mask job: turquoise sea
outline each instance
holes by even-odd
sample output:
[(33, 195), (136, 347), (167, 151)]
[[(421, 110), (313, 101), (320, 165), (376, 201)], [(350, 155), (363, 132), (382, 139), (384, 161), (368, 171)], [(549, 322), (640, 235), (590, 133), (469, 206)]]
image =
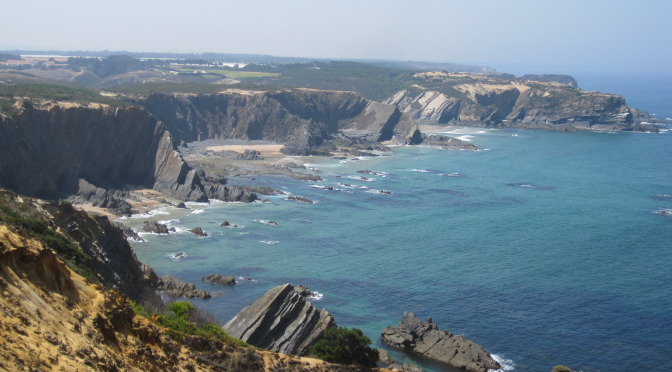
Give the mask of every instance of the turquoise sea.
[[(124, 221), (136, 227), (149, 219), (166, 221), (180, 232), (167, 236), (145, 235), (146, 243), (132, 243), (140, 260), (154, 267), (159, 274), (171, 273), (204, 289), (224, 291), (222, 296), (194, 301), (223, 323), (267, 290), (282, 283), (304, 284), (323, 295), (313, 303), (330, 311), (339, 325), (360, 328), (380, 347), (379, 335), (384, 326), (397, 324), (405, 311), (412, 311), (422, 318), (431, 317), (441, 327), (480, 343), (504, 361), (506, 371), (548, 371), (558, 363), (585, 371), (672, 371), (672, 223), (672, 209), (672, 133), (581, 133), (448, 127), (440, 132), (468, 139), (485, 151), (450, 151), (421, 147), (396, 147), (391, 155), (347, 161), (312, 157), (299, 159), (322, 173), (323, 182), (298, 181), (278, 176), (230, 182), (267, 185), (317, 202), (310, 204), (287, 201), (284, 196), (269, 197), (267, 203), (236, 203), (188, 204), (192, 210), (165, 209)], [(672, 79), (651, 80), (652, 89), (640, 89), (641, 80), (593, 78), (580, 86), (589, 89), (622, 93), (631, 105), (663, 117), (672, 117)], [(230, 288), (214, 287), (199, 280), (210, 273), (252, 278)], [(198, 226), (211, 235), (204, 239), (184, 231)], [(236, 229), (219, 227), (224, 220), (241, 227)], [(423, 364), (427, 370), (450, 370), (443, 367)], [(187, 257), (176, 260), (170, 256), (183, 251)], [(279, 227), (260, 223), (272, 219)], [(406, 358), (400, 353), (392, 353), (398, 359)], [(366, 169), (376, 174), (357, 173)]]

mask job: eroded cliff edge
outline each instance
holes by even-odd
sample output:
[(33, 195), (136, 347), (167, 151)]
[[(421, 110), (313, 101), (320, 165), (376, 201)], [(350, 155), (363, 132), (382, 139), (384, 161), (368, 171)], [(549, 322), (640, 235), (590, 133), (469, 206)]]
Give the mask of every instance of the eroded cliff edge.
[(422, 142), (416, 123), (394, 106), (371, 101), (354, 92), (323, 91), (300, 89), (262, 92), (235, 91), (212, 95), (176, 94), (154, 94), (140, 102), (147, 110), (164, 123), (178, 143), (215, 139), (265, 140), (285, 144), (283, 152), (292, 155), (323, 155), (336, 148), (329, 141), (346, 136), (352, 144), (360, 141), (372, 145), (386, 141), (403, 144), (414, 144)]
[(542, 75), (528, 75), (518, 78), (505, 75), (493, 75), (463, 74), (440, 72), (427, 72), (414, 75), (420, 83), (397, 93), (384, 102), (396, 106), (415, 120), (431, 123), (485, 127), (506, 127), (559, 130), (620, 131), (658, 131), (655, 126), (646, 124), (655, 121), (648, 114), (627, 106), (624, 98), (620, 95), (584, 91), (578, 88), (574, 79), (568, 76)]
[(0, 116), (0, 148), (4, 149), (0, 157), (0, 187), (4, 187), (25, 195), (57, 200), (80, 192), (89, 194), (91, 188), (111, 189), (115, 190), (152, 188), (177, 199), (191, 201), (205, 201), (212, 197), (228, 200), (253, 200), (257, 197), (239, 188), (227, 186), (220, 180), (208, 180), (196, 170), (188, 166), (177, 149), (171, 135), (163, 124), (141, 107), (136, 106), (116, 107), (92, 103), (86, 104), (30, 100), (16, 101), (13, 113), (8, 116)]

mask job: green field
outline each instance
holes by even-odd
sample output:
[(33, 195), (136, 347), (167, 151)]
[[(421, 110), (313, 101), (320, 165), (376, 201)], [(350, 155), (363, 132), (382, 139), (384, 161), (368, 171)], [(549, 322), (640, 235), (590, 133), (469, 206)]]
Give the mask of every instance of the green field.
[(232, 78), (236, 79), (241, 78), (254, 78), (277, 77), (281, 75), (279, 73), (263, 72), (246, 71), (204, 68), (181, 67), (174, 70), (183, 73), (191, 73), (195, 71), (204, 71), (208, 74), (215, 74), (224, 77)]

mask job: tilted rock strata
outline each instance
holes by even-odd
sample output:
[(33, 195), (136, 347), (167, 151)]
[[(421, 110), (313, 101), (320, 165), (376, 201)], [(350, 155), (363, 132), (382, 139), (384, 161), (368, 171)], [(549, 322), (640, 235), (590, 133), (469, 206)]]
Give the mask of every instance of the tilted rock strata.
[(90, 284), (83, 278), (69, 269), (53, 252), (27, 236), (20, 235), (0, 223), (0, 336), (0, 369), (10, 371), (35, 370), (56, 370), (79, 371), (97, 370), (118, 371), (249, 371), (361, 371), (357, 367), (333, 365), (314, 359), (301, 358), (247, 348), (243, 348), (217, 340), (183, 334), (180, 342), (175, 341), (166, 329), (156, 325), (145, 318), (135, 315), (128, 300), (118, 292), (105, 290), (101, 286)]
[(324, 309), (320, 311), (297, 292), (293, 288), (289, 283), (271, 289), (260, 298), (240, 312), (223, 327), (232, 336), (259, 347), (278, 352), (295, 355), (305, 355), (308, 351), (309, 347), (320, 339), (326, 329), (335, 325), (333, 317)]
[[(400, 91), (384, 102), (398, 107), (403, 112), (417, 120), (443, 124), (563, 130), (587, 130), (656, 131), (655, 127), (641, 124), (652, 120), (647, 114), (627, 106), (623, 97), (617, 95), (583, 91), (573, 86), (573, 79), (549, 75), (532, 77), (542, 81), (473, 75), (438, 73), (415, 74), (433, 88), (426, 88), (415, 84), (414, 88)], [(554, 80), (566, 81), (560, 84)]]
[(254, 94), (224, 93), (211, 95), (155, 94), (141, 102), (149, 112), (161, 120), (179, 143), (211, 139), (266, 140), (286, 144), (283, 152), (297, 155), (322, 154), (325, 150), (319, 149), (330, 137), (339, 134), (354, 138), (363, 138), (373, 143), (392, 140), (398, 143), (412, 143), (418, 131), (414, 122), (395, 107), (368, 100), (357, 93), (307, 90), (282, 90)]
[(483, 347), (461, 336), (456, 336), (446, 330), (441, 331), (430, 319), (426, 322), (422, 322), (411, 312), (405, 312), (398, 328), (389, 326), (381, 332), (382, 341), (390, 345), (403, 348), (423, 357), (459, 368), (463, 368), (471, 372), (485, 372), (490, 369), (497, 369), (502, 368)]
[(11, 116), (0, 116), (0, 148), (4, 149), (0, 157), (0, 187), (4, 187), (25, 195), (51, 199), (56, 199), (81, 192), (88, 201), (97, 201), (125, 213), (131, 212), (127, 205), (120, 205), (119, 198), (98, 189), (152, 188), (180, 200), (203, 201), (213, 198), (229, 201), (253, 201), (257, 197), (243, 188), (202, 179), (197, 170), (190, 168), (176, 149), (170, 134), (160, 122), (141, 107), (112, 107), (96, 104), (84, 105), (69, 103), (37, 102), (23, 101)]

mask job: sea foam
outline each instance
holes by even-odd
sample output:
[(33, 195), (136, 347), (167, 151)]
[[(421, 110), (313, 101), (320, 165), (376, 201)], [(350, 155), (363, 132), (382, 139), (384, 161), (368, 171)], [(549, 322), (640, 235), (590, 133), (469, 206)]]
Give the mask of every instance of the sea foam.
[(514, 369), (514, 362), (510, 359), (506, 359), (502, 357), (495, 354), (491, 354), (492, 358), (499, 363), (502, 367), (501, 369), (494, 370), (492, 369), (487, 371), (490, 372), (498, 372), (513, 371)]

